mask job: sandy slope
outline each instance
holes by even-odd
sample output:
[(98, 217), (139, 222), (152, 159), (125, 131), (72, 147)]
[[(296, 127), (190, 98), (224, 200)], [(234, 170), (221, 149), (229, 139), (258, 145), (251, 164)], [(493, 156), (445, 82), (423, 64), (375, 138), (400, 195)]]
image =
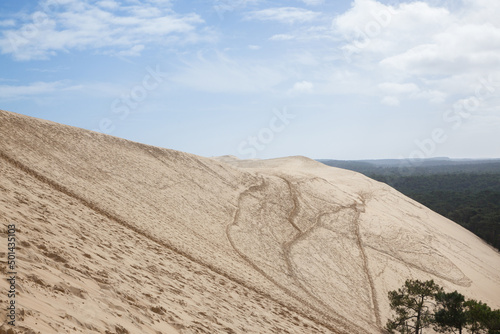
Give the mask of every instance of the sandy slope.
[[(500, 255), (469, 232), (386, 186), (356, 173), (329, 167), (302, 157), (258, 161), (242, 161), (229, 157), (211, 159), (145, 145), (0, 110), (0, 203), (2, 227), (13, 222), (18, 227), (19, 293), (19, 325), (43, 333), (85, 332), (140, 333), (377, 333), (388, 317), (387, 291), (397, 288), (408, 278), (434, 279), (447, 288), (484, 301), (496, 308), (500, 307)], [(7, 283), (2, 279), (0, 299), (5, 303)], [(0, 252), (4, 252), (6, 231), (2, 231)], [(0, 320), (6, 319), (2, 308)]]

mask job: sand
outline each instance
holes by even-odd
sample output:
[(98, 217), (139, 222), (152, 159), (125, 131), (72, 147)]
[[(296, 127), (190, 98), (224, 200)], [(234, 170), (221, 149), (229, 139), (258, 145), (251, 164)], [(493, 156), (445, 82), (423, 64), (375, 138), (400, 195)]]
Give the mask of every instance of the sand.
[[(6, 225), (15, 223), (17, 230), (17, 330), (22, 333), (370, 333), (380, 333), (390, 313), (386, 292), (400, 287), (407, 278), (433, 279), (449, 290), (457, 290), (470, 298), (482, 300), (494, 308), (500, 308), (500, 254), (468, 231), (389, 187), (357, 173), (326, 166), (304, 157), (245, 161), (233, 157), (207, 158), (142, 144), (0, 110), (0, 200), (1, 220), (0, 259), (6, 261)], [(7, 303), (7, 280), (0, 280), (0, 302)], [(1, 308), (0, 321), (4, 321), (6, 310)], [(1, 276), (7, 276), (3, 262)]]

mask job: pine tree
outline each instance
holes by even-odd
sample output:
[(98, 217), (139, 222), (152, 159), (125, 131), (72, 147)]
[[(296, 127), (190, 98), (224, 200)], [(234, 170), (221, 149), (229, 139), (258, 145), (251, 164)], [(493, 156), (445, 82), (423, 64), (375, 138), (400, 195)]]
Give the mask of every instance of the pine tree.
[(500, 310), (493, 310), (495, 311), (491, 311), (489, 316), (487, 320), (486, 327), (489, 329), (488, 334), (500, 334)]
[(467, 315), (465, 305), (465, 297), (456, 291), (450, 293), (440, 292), (435, 296), (438, 307), (438, 309), (435, 313), (434, 318), (435, 326), (435, 330), (444, 333), (455, 333), (455, 329), (460, 334), (462, 334), (467, 322)]
[(396, 313), (395, 317), (387, 322), (386, 329), (392, 333), (396, 330), (404, 334), (420, 334), (422, 329), (430, 326), (433, 320), (434, 296), (442, 291), (442, 288), (437, 285), (433, 280), (423, 282), (418, 280), (406, 280), (405, 285), (396, 291), (390, 291), (388, 294), (391, 308)]
[(467, 315), (467, 327), (471, 334), (477, 334), (484, 333), (488, 330), (487, 326), (491, 316), (492, 311), (490, 307), (486, 304), (480, 301), (472, 300), (466, 300), (465, 304)]

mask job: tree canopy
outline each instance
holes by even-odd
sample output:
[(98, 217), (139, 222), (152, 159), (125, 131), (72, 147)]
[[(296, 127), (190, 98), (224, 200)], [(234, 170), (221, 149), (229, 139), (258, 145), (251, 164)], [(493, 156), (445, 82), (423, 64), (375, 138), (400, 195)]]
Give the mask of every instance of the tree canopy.
[(417, 280), (407, 280), (404, 286), (396, 291), (389, 292), (389, 299), (391, 308), (396, 312), (396, 316), (387, 322), (387, 328), (389, 331), (398, 330), (402, 333), (420, 333), (420, 330), (429, 326), (432, 324), (432, 312), (434, 296), (442, 290), (433, 280), (424, 282)]
[(424, 329), (432, 326), (434, 330), (442, 333), (471, 334), (500, 334), (500, 310), (493, 310), (485, 303), (471, 299), (467, 299), (459, 291), (447, 292), (433, 281), (422, 281), (408, 279), (403, 287), (388, 293), (390, 306), (394, 313), (393, 318), (387, 321), (386, 330), (390, 333), (398, 332), (404, 334), (422, 334)]
[(465, 308), (465, 297), (456, 291), (450, 293), (442, 292), (438, 293), (435, 297), (437, 302), (437, 309), (434, 315), (435, 329), (440, 332), (447, 333), (456, 331), (461, 334), (467, 323), (467, 314)]

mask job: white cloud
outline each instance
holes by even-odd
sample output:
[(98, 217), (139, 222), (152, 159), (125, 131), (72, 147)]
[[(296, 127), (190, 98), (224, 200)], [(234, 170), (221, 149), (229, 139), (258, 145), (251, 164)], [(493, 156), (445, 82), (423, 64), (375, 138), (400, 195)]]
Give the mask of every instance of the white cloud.
[(16, 24), (15, 20), (9, 19), (7, 20), (0, 20), (0, 27), (11, 27), (16, 25)]
[(382, 94), (386, 94), (387, 95), (382, 102), (383, 103), (388, 105), (392, 105), (392, 99), (398, 99), (398, 106), (399, 104), (399, 99), (404, 98), (419, 99), (426, 100), (433, 103), (437, 103), (445, 101), (446, 94), (437, 90), (421, 90), (419, 86), (414, 83), (399, 83), (386, 82), (378, 84), (378, 88)]
[(277, 34), (270, 37), (270, 40), (278, 41), (282, 41), (291, 40), (295, 39), (295, 36), (288, 34)]
[(213, 7), (218, 14), (221, 15), (225, 12), (231, 12), (237, 10), (242, 9), (250, 5), (253, 5), (258, 3), (262, 0), (214, 0), (214, 4)]
[(300, 0), (307, 5), (309, 5), (314, 6), (319, 5), (324, 3), (324, 0)]
[(103, 1), (98, 1), (96, 4), (100, 7), (108, 9), (115, 9), (119, 7), (119, 5), (116, 1), (110, 0), (101, 0)]
[(449, 94), (443, 92), (435, 89), (428, 89), (430, 90), (420, 91), (418, 92), (412, 96), (410, 97), (426, 100), (432, 103), (441, 103), (445, 101)]
[(261, 46), (257, 45), (248, 45), (248, 48), (251, 50), (257, 50), (261, 49)]
[(118, 56), (129, 57), (135, 57), (140, 56), (141, 52), (144, 50), (145, 46), (143, 45), (136, 45), (134, 46), (128, 50), (123, 50), (118, 52), (117, 54)]
[(381, 61), (382, 65), (409, 72), (419, 74), (432, 74), (451, 75), (458, 72), (465, 71), (471, 71), (482, 70), (487, 71), (500, 67), (500, 27), (497, 27), (490, 23), (482, 24), (465, 24), (467, 25), (454, 24), (443, 31), (436, 33), (428, 43), (417, 45), (407, 51), (390, 56)]
[(13, 79), (9, 79), (0, 77), (0, 82), (17, 82), (17, 80)]
[(111, 48), (117, 55), (121, 52), (126, 53), (135, 48), (131, 54), (136, 55), (140, 52), (137, 46), (150, 44), (159, 45), (176, 43), (181, 44), (200, 40), (204, 38), (210, 38), (209, 33), (197, 31), (197, 27), (204, 23), (200, 16), (196, 14), (179, 15), (173, 12), (168, 6), (143, 4), (139, 6), (129, 5), (122, 5), (118, 8), (117, 2), (106, 0), (93, 4), (78, 0), (65, 3), (59, 2), (58, 11), (33, 13), (30, 18), (22, 24), (10, 29), (2, 31), (3, 35), (0, 39), (0, 49), (3, 54), (11, 54), (16, 60), (45, 59), (59, 52), (66, 52), (71, 49), (86, 50), (84, 49), (100, 50), (104, 53)]
[(313, 69), (316, 68), (321, 65), (321, 60), (317, 58), (319, 57), (313, 53), (309, 50), (301, 50), (290, 55), (289, 58), (292, 63), (302, 65), (313, 68)]
[(400, 100), (397, 98), (393, 96), (385, 96), (381, 101), (382, 104), (389, 106), (399, 106), (400, 104)]
[(432, 6), (422, 1), (400, 4), (396, 7), (383, 4), (374, 0), (356, 0), (350, 10), (334, 19), (332, 26), (337, 33), (343, 36), (346, 42), (342, 47), (347, 55), (362, 56), (365, 60), (369, 57), (386, 68), (406, 73), (417, 74), (450, 75), (457, 72), (466, 70), (491, 69), (500, 65), (500, 25), (497, 20), (490, 20), (493, 11), (500, 16), (500, 7), (491, 2), (481, 1), (464, 9), (452, 12), (445, 8)]
[(419, 91), (419, 89), (417, 85), (413, 83), (408, 83), (402, 84), (396, 83), (386, 82), (378, 85), (379, 89), (381, 89), (383, 93), (396, 94), (408, 94), (415, 93)]
[(345, 65), (363, 72), (364, 80), (377, 82), (378, 91), (384, 104), (395, 104), (397, 99), (401, 102), (405, 99), (419, 99), (434, 103), (446, 102), (448, 98), (456, 99), (460, 94), (473, 95), (478, 79), (490, 75), (500, 78), (500, 22), (496, 18), (500, 16), (500, 2), (481, 0), (476, 1), (468, 0), (445, 7), (441, 5), (433, 5), (428, 2), (418, 1), (389, 5), (373, 0), (355, 0), (349, 10), (334, 18), (331, 26), (334, 33), (344, 41), (340, 46), (339, 58), (346, 60)]
[(36, 82), (26, 85), (0, 85), (0, 98), (5, 99), (12, 99), (27, 98), (38, 95), (44, 95), (63, 90), (68, 90), (77, 89), (78, 87), (74, 86), (72, 87), (67, 85), (67, 83), (62, 81), (58, 81), (56, 82)]
[(300, 82), (296, 82), (293, 87), (290, 91), (291, 94), (295, 94), (312, 93), (314, 88), (314, 84), (308, 81), (302, 81)]
[[(307, 47), (321, 50), (325, 47), (330, 48), (332, 47), (332, 43), (336, 43), (338, 39), (327, 26), (321, 25), (311, 25), (313, 26), (301, 25), (300, 27), (286, 33), (276, 34), (271, 36), (268, 40), (275, 41), (288, 41), (293, 40), (302, 43), (310, 43), (319, 42), (323, 44), (317, 45), (312, 45)], [(318, 20), (313, 23), (316, 24), (322, 20)]]
[(414, 46), (429, 42), (435, 33), (441, 31), (453, 19), (445, 8), (434, 8), (423, 2), (402, 3), (397, 7), (386, 5), (374, 0), (356, 0), (350, 10), (334, 19), (332, 27), (338, 34), (344, 37), (347, 43), (343, 45), (345, 49), (374, 54), (382, 57), (404, 51)]
[(59, 65), (60, 66), (48, 67), (35, 67), (27, 68), (24, 70), (29, 71), (43, 73), (56, 73), (70, 70), (70, 68), (69, 66), (65, 66)]
[(269, 8), (261, 10), (253, 11), (246, 14), (246, 19), (250, 20), (271, 21), (276, 21), (289, 24), (309, 22), (315, 20), (320, 14), (320, 13), (308, 10), (302, 8), (290, 7), (279, 7), (277, 8)]

